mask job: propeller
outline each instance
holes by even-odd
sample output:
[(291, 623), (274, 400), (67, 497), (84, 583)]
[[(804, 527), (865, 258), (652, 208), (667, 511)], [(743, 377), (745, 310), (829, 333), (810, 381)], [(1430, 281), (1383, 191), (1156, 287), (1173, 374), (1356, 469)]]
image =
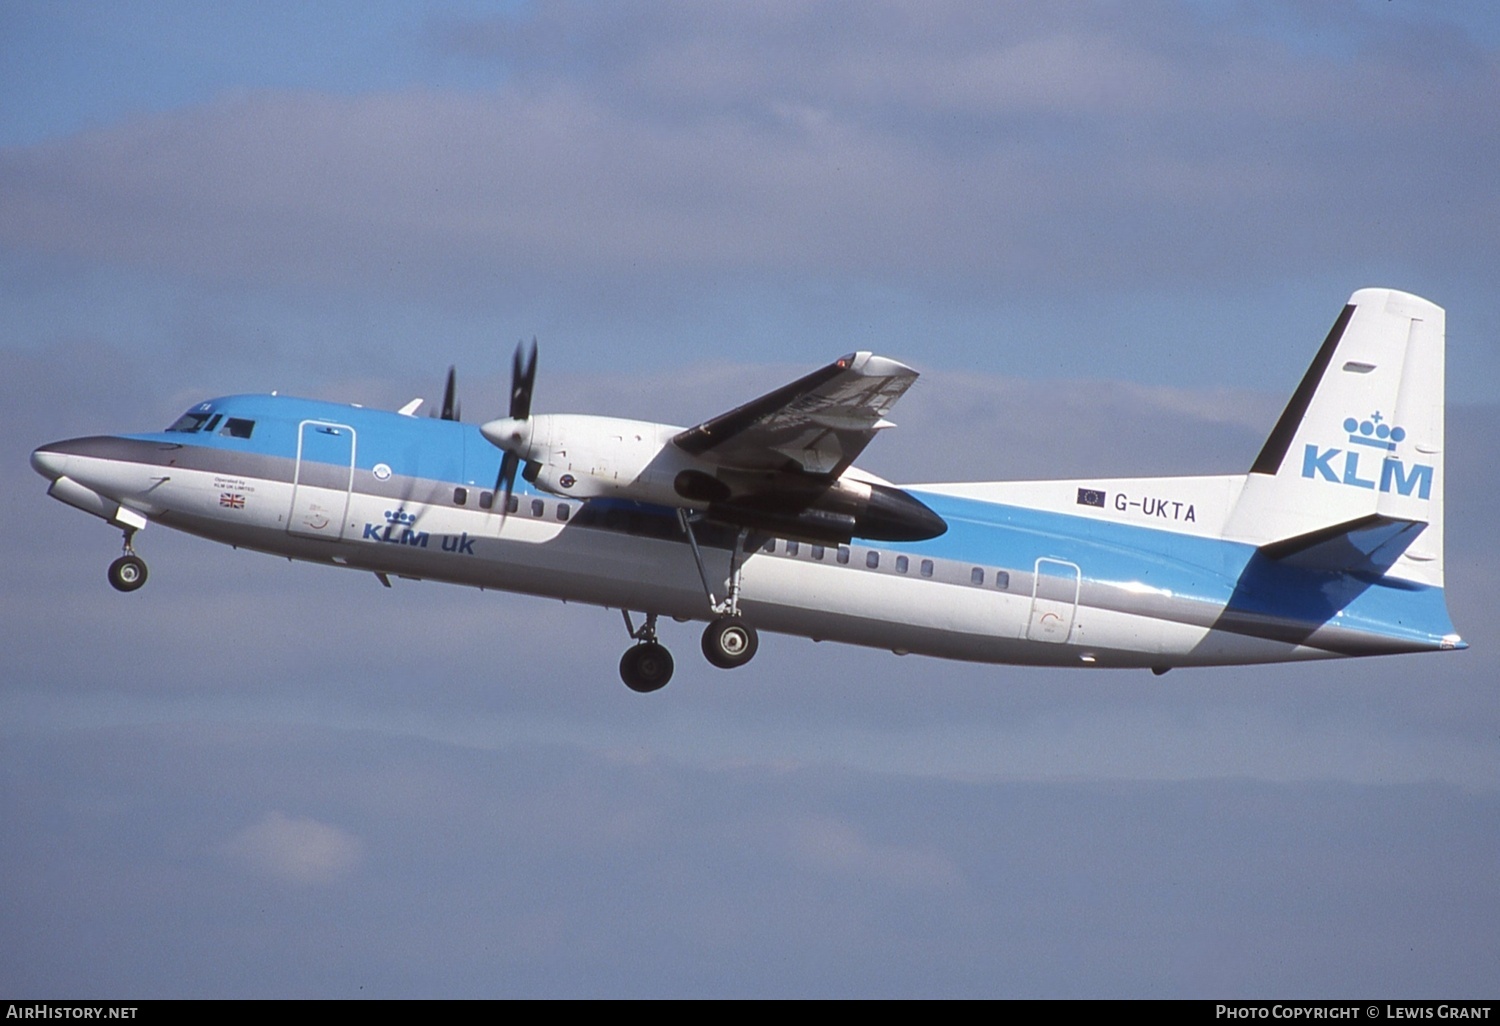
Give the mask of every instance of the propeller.
[(537, 340), (533, 337), (529, 351), (523, 360), (524, 343), (518, 343), (513, 359), (513, 374), (509, 413), (511, 419), (526, 420), (530, 414), (537, 359)]
[[(436, 407), (432, 408), (429, 413), (429, 418), (457, 421), (461, 419), (458, 403), (456, 397), (456, 368), (451, 364), (447, 373), (443, 402), (440, 409)], [(412, 406), (420, 406), (422, 400), (417, 400)]]
[(451, 364), (447, 376), (445, 389), (440, 418), (444, 420), (456, 421), (461, 419), (456, 394), (456, 368)]
[(480, 428), (486, 438), (504, 450), (494, 490), (501, 502), (502, 515), (507, 514), (516, 474), (522, 459), (511, 447), (524, 444), (531, 407), (537, 360), (537, 343), (534, 336), (528, 352), (524, 342), (518, 343), (514, 356), (508, 419), (490, 422)]

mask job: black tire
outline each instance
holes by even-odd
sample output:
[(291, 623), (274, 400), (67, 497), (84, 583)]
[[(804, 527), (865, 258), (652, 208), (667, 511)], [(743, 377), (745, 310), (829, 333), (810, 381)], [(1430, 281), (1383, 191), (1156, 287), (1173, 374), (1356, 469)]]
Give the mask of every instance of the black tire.
[(110, 585), (120, 592), (131, 592), (140, 588), (146, 583), (148, 572), (145, 562), (135, 555), (126, 555), (120, 557), (110, 564), (107, 574)]
[(741, 618), (734, 616), (723, 616), (711, 622), (705, 630), (702, 639), (702, 649), (705, 656), (712, 665), (722, 669), (733, 669), (744, 665), (752, 659), (758, 648), (758, 635), (754, 628)]
[(674, 670), (674, 661), (667, 647), (655, 642), (645, 642), (627, 649), (620, 662), (620, 676), (627, 687), (638, 693), (649, 693), (661, 689), (670, 681)]

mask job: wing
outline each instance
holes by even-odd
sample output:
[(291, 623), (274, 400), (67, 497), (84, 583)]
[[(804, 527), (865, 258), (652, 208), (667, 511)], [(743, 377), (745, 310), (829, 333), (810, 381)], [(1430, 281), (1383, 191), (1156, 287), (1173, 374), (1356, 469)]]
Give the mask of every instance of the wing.
[(821, 369), (735, 409), (675, 435), (673, 442), (682, 450), (730, 469), (753, 471), (793, 471), (831, 479), (839, 477), (880, 430), (894, 425), (883, 418), (919, 375), (899, 362), (864, 352), (847, 355)]

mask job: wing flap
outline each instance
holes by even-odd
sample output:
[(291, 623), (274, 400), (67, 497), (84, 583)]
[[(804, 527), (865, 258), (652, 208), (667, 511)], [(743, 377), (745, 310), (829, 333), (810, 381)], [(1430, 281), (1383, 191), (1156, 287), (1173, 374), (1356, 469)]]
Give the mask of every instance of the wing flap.
[(679, 449), (730, 469), (760, 471), (792, 471), (833, 479), (843, 473), (879, 430), (893, 425), (884, 417), (919, 375), (901, 363), (866, 352), (850, 354), (781, 388), (678, 434), (672, 441)]

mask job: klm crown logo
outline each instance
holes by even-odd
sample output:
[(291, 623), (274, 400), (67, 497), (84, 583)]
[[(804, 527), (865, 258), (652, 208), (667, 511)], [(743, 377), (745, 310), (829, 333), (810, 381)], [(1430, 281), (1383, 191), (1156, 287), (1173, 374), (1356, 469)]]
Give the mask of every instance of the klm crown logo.
[[(1408, 438), (1404, 427), (1387, 424), (1378, 410), (1365, 419), (1347, 418), (1342, 422), (1349, 448), (1323, 448), (1313, 443), (1305, 444), (1302, 477), (1407, 496), (1415, 494), (1422, 500), (1430, 499), (1434, 470), (1431, 465), (1414, 463), (1409, 466), (1396, 454), (1397, 446)], [(1361, 455), (1381, 461), (1378, 472), (1367, 462), (1365, 472), (1371, 476), (1361, 476)]]
[(1361, 422), (1352, 417), (1348, 418), (1344, 421), (1344, 428), (1348, 435), (1348, 442), (1353, 445), (1362, 445), (1394, 452), (1397, 445), (1406, 438), (1405, 428), (1385, 424), (1380, 413), (1376, 411), (1367, 419)]

